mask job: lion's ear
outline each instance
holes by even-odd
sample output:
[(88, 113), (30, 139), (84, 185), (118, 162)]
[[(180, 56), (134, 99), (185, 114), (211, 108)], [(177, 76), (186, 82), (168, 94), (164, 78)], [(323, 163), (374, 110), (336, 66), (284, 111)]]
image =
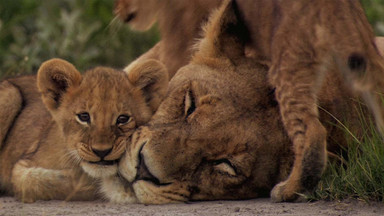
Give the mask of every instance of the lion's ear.
[(131, 84), (136, 88), (141, 91), (146, 101), (154, 112), (156, 111), (161, 102), (164, 98), (167, 91), (168, 85), (168, 72), (165, 66), (160, 62), (156, 60), (141, 60), (133, 63), (126, 72), (128, 75), (128, 79)]
[(62, 98), (63, 94), (67, 92), (68, 88), (71, 87), (77, 86), (81, 83), (82, 77), (79, 71), (70, 63), (64, 60), (60, 59), (52, 59), (43, 63), (40, 67), (38, 71), (37, 78), (37, 84), (38, 88), (42, 95), (43, 102), (49, 110), (56, 110), (60, 105)]
[(249, 40), (249, 33), (247, 28), (243, 20), (235, 0), (227, 0), (223, 2), (222, 6), (212, 13), (208, 23), (204, 27), (204, 37), (197, 46), (199, 51), (197, 55), (200, 56), (216, 57), (221, 56), (225, 56), (232, 60), (244, 56), (245, 45)]

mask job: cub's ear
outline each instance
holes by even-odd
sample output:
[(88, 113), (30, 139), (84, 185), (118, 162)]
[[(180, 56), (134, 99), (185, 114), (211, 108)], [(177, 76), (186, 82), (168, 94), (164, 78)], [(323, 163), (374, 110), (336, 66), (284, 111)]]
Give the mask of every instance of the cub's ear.
[(60, 59), (52, 59), (43, 63), (40, 67), (38, 71), (37, 78), (37, 85), (40, 92), (41, 92), (43, 101), (47, 108), (52, 111), (57, 109), (60, 105), (63, 96), (67, 91), (69, 87), (77, 86), (82, 82), (82, 77), (79, 71), (70, 63), (64, 60)]
[(128, 79), (131, 84), (138, 90), (142, 91), (143, 96), (154, 113), (164, 98), (167, 91), (168, 85), (168, 72), (165, 66), (159, 61), (150, 59), (150, 60), (135, 61), (125, 70), (128, 75)]

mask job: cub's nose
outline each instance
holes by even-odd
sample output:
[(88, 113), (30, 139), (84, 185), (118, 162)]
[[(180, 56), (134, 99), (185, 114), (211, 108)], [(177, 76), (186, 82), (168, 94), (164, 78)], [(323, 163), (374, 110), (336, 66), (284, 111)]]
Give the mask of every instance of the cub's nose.
[(111, 154), (112, 148), (109, 149), (104, 150), (92, 149), (92, 150), (94, 153), (102, 159), (108, 155), (110, 152)]

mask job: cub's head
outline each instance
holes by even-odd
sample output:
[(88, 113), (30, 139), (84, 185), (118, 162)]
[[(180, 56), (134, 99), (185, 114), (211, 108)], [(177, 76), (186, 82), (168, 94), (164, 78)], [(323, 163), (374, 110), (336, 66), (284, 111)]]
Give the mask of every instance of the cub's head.
[(138, 129), (133, 136), (132, 141), (119, 164), (119, 172), (131, 185), (138, 200), (143, 203), (156, 204), (194, 200), (231, 199), (241, 199), (267, 195), (274, 184), (286, 177), (289, 172), (293, 156), (289, 142), (281, 124), (278, 106), (274, 99), (273, 89), (268, 86), (267, 68), (244, 57), (243, 38), (234, 36), (240, 32), (246, 33), (244, 27), (237, 20), (234, 12), (230, 6), (221, 8), (212, 19), (207, 29), (205, 37), (199, 44), (198, 50), (190, 64), (180, 69), (170, 81), (167, 95), (150, 122)]
[(111, 68), (99, 67), (86, 71), (83, 76), (72, 64), (60, 59), (53, 59), (43, 63), (38, 72), (38, 87), (42, 95), (42, 99), (46, 107), (50, 112), (67, 144), (68, 153), (74, 161), (78, 162), (85, 172), (94, 177), (103, 177), (117, 174), (117, 163), (136, 128), (148, 121), (158, 107), (166, 92), (168, 81), (167, 71), (161, 63), (151, 60), (136, 64), (128, 74)]
[(161, 7), (161, 1), (157, 0), (115, 0), (115, 13), (117, 17), (130, 25), (132, 29), (140, 31), (145, 31), (149, 29), (156, 21)]

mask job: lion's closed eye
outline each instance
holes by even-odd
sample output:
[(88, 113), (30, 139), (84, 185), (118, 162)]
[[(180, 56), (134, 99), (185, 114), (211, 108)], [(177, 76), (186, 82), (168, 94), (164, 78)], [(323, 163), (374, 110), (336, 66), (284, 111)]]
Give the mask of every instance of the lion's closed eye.
[(231, 176), (237, 176), (237, 173), (236, 169), (228, 159), (223, 159), (215, 161), (214, 162), (214, 170), (218, 171), (219, 173)]
[(185, 103), (184, 101), (185, 109), (185, 118), (188, 118), (196, 109), (195, 97), (192, 91), (190, 90), (186, 93), (185, 98)]

